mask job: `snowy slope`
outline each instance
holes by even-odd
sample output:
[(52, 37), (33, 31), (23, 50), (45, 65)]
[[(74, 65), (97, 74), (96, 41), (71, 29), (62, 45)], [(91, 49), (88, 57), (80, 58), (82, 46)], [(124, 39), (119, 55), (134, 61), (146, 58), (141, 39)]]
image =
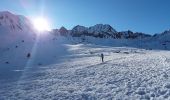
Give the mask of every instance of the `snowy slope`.
[(1, 40), (0, 44), (0, 48), (9, 48), (9, 46), (13, 45), (20, 41), (25, 40), (25, 41), (29, 41), (31, 42), (35, 37), (36, 39), (36, 36), (34, 28), (32, 26), (31, 21), (30, 21), (25, 17), (20, 15), (16, 15), (6, 11), (4, 12), (0, 12), (0, 40)]
[(25, 17), (21, 15), (16, 15), (11, 13), (7, 11), (3, 11), (5, 12), (0, 12), (0, 27), (2, 28), (6, 28), (11, 31), (28, 31), (32, 29), (30, 28), (34, 28), (30, 26), (32, 26), (30, 21)]
[[(148, 99), (159, 100), (170, 99), (170, 77), (170, 57), (169, 30), (161, 34), (151, 37), (144, 34), (135, 33), (128, 31), (120, 33), (123, 38), (113, 39), (117, 37), (119, 32), (117, 32), (109, 25), (98, 24), (89, 28), (79, 25), (70, 30), (63, 27), (56, 29), (51, 32), (45, 32), (42, 34), (36, 34), (35, 30), (31, 28), (32, 26), (27, 18), (23, 17), (24, 19), (21, 25), (21, 16), (15, 15), (9, 12), (0, 12), (0, 84), (0, 100), (44, 100), (48, 99), (53, 100), (116, 100), (125, 100)], [(105, 56), (104, 63), (101, 63), (100, 55), (103, 52)], [(127, 39), (127, 37), (132, 37), (136, 35), (140, 38), (131, 39)], [(27, 57), (30, 52), (31, 56)]]
[[(150, 51), (142, 49), (131, 48), (123, 47), (115, 47), (92, 45), (86, 45), (82, 44), (72, 45), (66, 43), (67, 49), (67, 55), (61, 58), (64, 59), (53, 64), (45, 65), (41, 65), (34, 67), (30, 66), (23, 70), (12, 70), (17, 72), (15, 73), (23, 72), (21, 75), (19, 80), (8, 84), (1, 84), (0, 88), (0, 99), (11, 99), (16, 100), (30, 99), (34, 100), (41, 99), (79, 100), (82, 99), (87, 100), (91, 100), (130, 99), (136, 100), (137, 99), (155, 99), (153, 100), (168, 99), (170, 98), (169, 90), (170, 86), (169, 80), (170, 72), (169, 66), (170, 67), (170, 51)], [(101, 52), (105, 54), (105, 62), (102, 64), (99, 55)]]

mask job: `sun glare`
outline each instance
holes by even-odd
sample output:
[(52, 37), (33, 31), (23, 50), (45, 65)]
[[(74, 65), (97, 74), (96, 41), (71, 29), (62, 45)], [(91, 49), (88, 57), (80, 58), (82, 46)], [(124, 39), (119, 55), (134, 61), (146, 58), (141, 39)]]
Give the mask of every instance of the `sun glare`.
[(33, 20), (33, 24), (35, 29), (40, 32), (45, 31), (49, 31), (50, 30), (48, 21), (44, 18), (43, 17), (39, 17), (34, 19)]

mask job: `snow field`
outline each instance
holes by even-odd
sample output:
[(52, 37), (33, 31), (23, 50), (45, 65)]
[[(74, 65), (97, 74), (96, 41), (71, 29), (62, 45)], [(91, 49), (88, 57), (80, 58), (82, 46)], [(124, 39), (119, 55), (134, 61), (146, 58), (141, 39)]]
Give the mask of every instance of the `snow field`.
[[(78, 100), (82, 99), (87, 100), (99, 100), (122, 99), (133, 99), (131, 100), (140, 99), (152, 99), (157, 100), (170, 98), (170, 85), (169, 81), (170, 71), (170, 57), (168, 56), (170, 53), (169, 51), (165, 51), (153, 50), (152, 51), (141, 49), (132, 48), (124, 47), (111, 47), (92, 45), (87, 45), (81, 44), (73, 45), (67, 44), (68, 51), (68, 55), (63, 57), (61, 61), (55, 64), (47, 65), (44, 66), (42, 65), (35, 68), (28, 68), (20, 80), (15, 82), (4, 85), (5, 89), (1, 88), (0, 93), (0, 98), (3, 99), (23, 100), (24, 99), (44, 99), (61, 100), (65, 99), (72, 100)], [(101, 52), (105, 54), (105, 62), (101, 64), (101, 60), (99, 56)]]

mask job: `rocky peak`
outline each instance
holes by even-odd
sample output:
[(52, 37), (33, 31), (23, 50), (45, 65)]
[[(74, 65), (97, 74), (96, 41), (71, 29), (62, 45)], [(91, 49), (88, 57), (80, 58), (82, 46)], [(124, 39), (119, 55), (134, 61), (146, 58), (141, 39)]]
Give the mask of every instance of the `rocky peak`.
[(66, 28), (62, 26), (59, 30), (59, 33), (62, 35), (67, 35), (68, 34), (68, 30)]

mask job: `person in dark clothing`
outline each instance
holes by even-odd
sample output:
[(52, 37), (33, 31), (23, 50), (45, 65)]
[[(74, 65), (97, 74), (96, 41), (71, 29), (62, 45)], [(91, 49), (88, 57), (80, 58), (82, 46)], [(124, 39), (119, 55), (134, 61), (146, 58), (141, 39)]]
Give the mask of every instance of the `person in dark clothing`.
[(102, 52), (101, 55), (102, 62), (104, 62), (104, 54)]
[(31, 56), (31, 54), (29, 52), (27, 55), (27, 58), (30, 58)]

